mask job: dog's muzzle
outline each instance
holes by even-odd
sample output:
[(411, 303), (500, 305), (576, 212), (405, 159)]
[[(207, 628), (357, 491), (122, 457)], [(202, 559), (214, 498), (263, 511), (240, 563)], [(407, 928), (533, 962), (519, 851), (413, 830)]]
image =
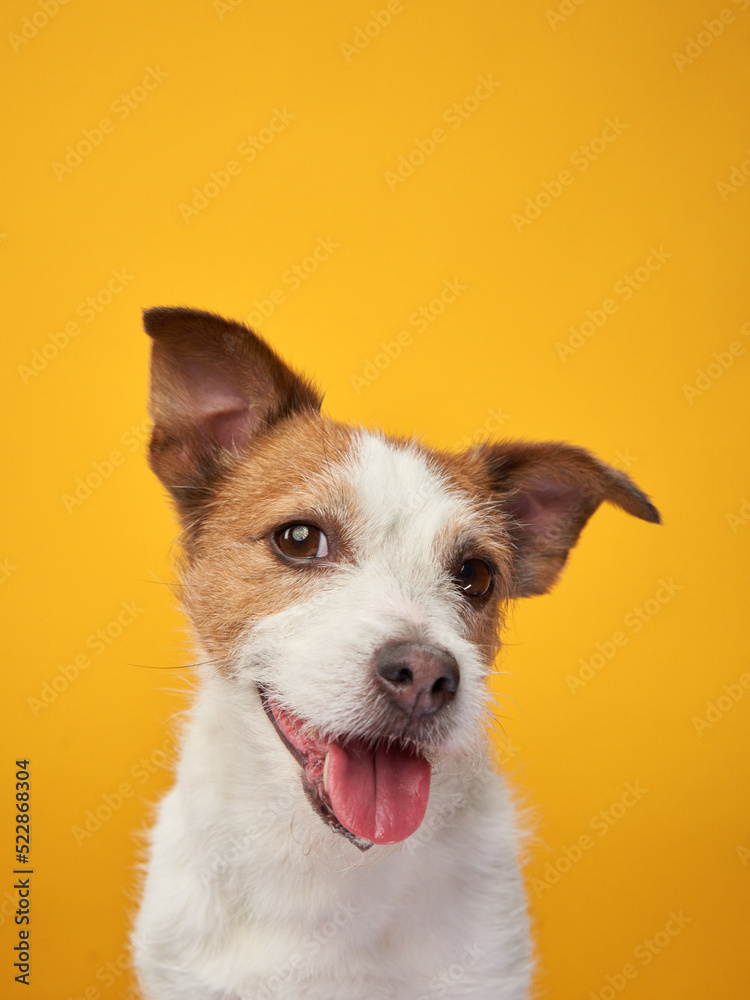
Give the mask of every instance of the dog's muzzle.
[(432, 769), (421, 739), (455, 697), (461, 679), (456, 657), (444, 649), (418, 642), (394, 641), (379, 647), (370, 663), (374, 698), (380, 701), (384, 722), (375, 735), (365, 738), (352, 734), (331, 738), (315, 729), (313, 725), (282, 706), (280, 697), (260, 688), (262, 703), (280, 738), (302, 768), (303, 786), (314, 809), (327, 823), (363, 850), (375, 844), (392, 844), (405, 840), (419, 828), (427, 809)]

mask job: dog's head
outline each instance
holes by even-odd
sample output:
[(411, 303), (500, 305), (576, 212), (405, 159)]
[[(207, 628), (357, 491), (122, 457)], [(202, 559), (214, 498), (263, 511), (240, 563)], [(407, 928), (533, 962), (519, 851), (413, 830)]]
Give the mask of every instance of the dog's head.
[(173, 497), (184, 527), (184, 604), (216, 669), (245, 689), (252, 684), (280, 738), (299, 762), (309, 800), (325, 820), (360, 845), (401, 841), (417, 829), (426, 809), (432, 762), (473, 748), (486, 705), (485, 681), (497, 649), (498, 624), (508, 600), (546, 592), (555, 581), (588, 518), (605, 499), (644, 520), (658, 522), (658, 511), (628, 477), (580, 449), (557, 443), (499, 443), (454, 456), (334, 422), (320, 415), (321, 395), (246, 327), (210, 314), (183, 309), (152, 309), (145, 314), (146, 330), (153, 339), (150, 464)]

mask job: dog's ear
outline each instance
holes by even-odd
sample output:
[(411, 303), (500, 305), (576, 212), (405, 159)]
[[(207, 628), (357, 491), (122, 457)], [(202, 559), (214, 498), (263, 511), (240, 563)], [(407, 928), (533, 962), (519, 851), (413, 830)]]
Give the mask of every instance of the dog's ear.
[(557, 579), (586, 522), (604, 500), (647, 522), (660, 523), (658, 510), (628, 476), (604, 463), (583, 449), (560, 443), (504, 442), (481, 447), (477, 452), (490, 476), (491, 488), (508, 520), (507, 528), (514, 546), (514, 596), (531, 596), (547, 592)]
[(172, 495), (184, 520), (190, 522), (196, 510), (211, 495), (211, 487), (261, 432), (297, 412), (318, 412), (323, 398), (309, 383), (289, 368), (266, 343), (245, 326), (205, 312), (181, 308), (156, 308), (144, 312), (144, 327), (153, 341), (151, 358), (150, 413), (154, 423), (150, 447), (150, 465)]

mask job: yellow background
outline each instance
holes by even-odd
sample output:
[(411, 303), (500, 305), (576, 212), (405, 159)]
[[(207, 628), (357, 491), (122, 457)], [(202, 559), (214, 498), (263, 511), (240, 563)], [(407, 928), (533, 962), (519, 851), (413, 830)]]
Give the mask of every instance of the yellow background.
[[(245, 320), (266, 301), (262, 330), (282, 354), (325, 386), (327, 413), (450, 447), (483, 432), (576, 442), (627, 471), (655, 499), (665, 518), (660, 529), (608, 508), (594, 515), (554, 594), (517, 605), (501, 659), (502, 724), (519, 763), (497, 741), (509, 779), (533, 814), (535, 831), (527, 873), (540, 961), (539, 994), (560, 999), (746, 996), (750, 874), (750, 695), (739, 680), (750, 671), (747, 631), (750, 492), (747, 464), (750, 305), (747, 292), (750, 148), (750, 4), (706, 0), (503, 4), (404, 1), (374, 23), (386, 3), (196, 2), (127, 5), (51, 0), (10, 0), (2, 13), (3, 170), (0, 254), (6, 286), (1, 382), (7, 451), (0, 592), (5, 618), (0, 831), (0, 994), (43, 1000), (128, 996), (125, 942), (135, 883), (136, 831), (169, 781), (162, 751), (191, 679), (182, 621), (168, 586), (175, 522), (143, 458), (147, 341), (139, 326), (142, 306), (191, 304)], [(12, 979), (13, 761), (31, 757), (33, 837), (32, 987)], [(409, 319), (454, 279), (466, 290), (421, 332)], [(572, 693), (570, 679), (619, 631), (627, 641)], [(87, 812), (114, 803), (123, 782), (130, 791), (97, 832), (77, 843)], [(654, 247), (661, 263), (627, 300), (616, 284), (645, 265)], [(562, 360), (559, 349), (587, 319), (587, 311), (605, 321)], [(194, 214), (185, 211), (213, 174), (228, 182)], [(370, 367), (402, 331), (412, 340), (383, 370)], [(415, 151), (437, 127), (446, 136), (423, 161)], [(593, 845), (567, 867), (564, 852), (586, 834)], [(81, 163), (64, 170), (66, 147), (81, 144)], [(79, 478), (94, 484), (86, 500), (71, 502)], [(471, 98), (483, 77), (493, 85), (482, 100)], [(565, 169), (574, 180), (548, 194)], [(609, 118), (620, 133), (600, 142)], [(289, 272), (310, 270), (295, 289)]]

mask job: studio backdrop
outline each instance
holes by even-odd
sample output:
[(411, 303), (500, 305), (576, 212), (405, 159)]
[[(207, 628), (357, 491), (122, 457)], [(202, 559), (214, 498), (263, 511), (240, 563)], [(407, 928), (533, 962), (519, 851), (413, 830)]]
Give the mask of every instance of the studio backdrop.
[[(138, 891), (139, 836), (170, 781), (176, 734), (195, 679), (173, 566), (178, 526), (146, 462), (148, 343), (141, 326), (142, 308), (178, 304), (215, 311), (251, 325), (325, 390), (325, 413), (454, 451), (497, 438), (564, 440), (587, 448), (634, 478), (662, 510), (663, 526), (647, 525), (607, 506), (592, 518), (553, 593), (514, 605), (491, 686), (498, 703), (491, 739), (529, 831), (525, 871), (537, 951), (539, 996), (592, 1000), (745, 996), (750, 895), (750, 641), (748, 634), (750, 304), (747, 275), (750, 213), (750, 0), (449, 2), (349, 0), (320, 4), (218, 0), (121, 5), (82, 0), (8, 0), (2, 11), (3, 146), (0, 263), (5, 281), (2, 393), (5, 423), (0, 593), (4, 617), (0, 792), (0, 995), (31, 1000), (111, 1000), (136, 996), (126, 943)], [(457, 970), (427, 991), (438, 998)]]

